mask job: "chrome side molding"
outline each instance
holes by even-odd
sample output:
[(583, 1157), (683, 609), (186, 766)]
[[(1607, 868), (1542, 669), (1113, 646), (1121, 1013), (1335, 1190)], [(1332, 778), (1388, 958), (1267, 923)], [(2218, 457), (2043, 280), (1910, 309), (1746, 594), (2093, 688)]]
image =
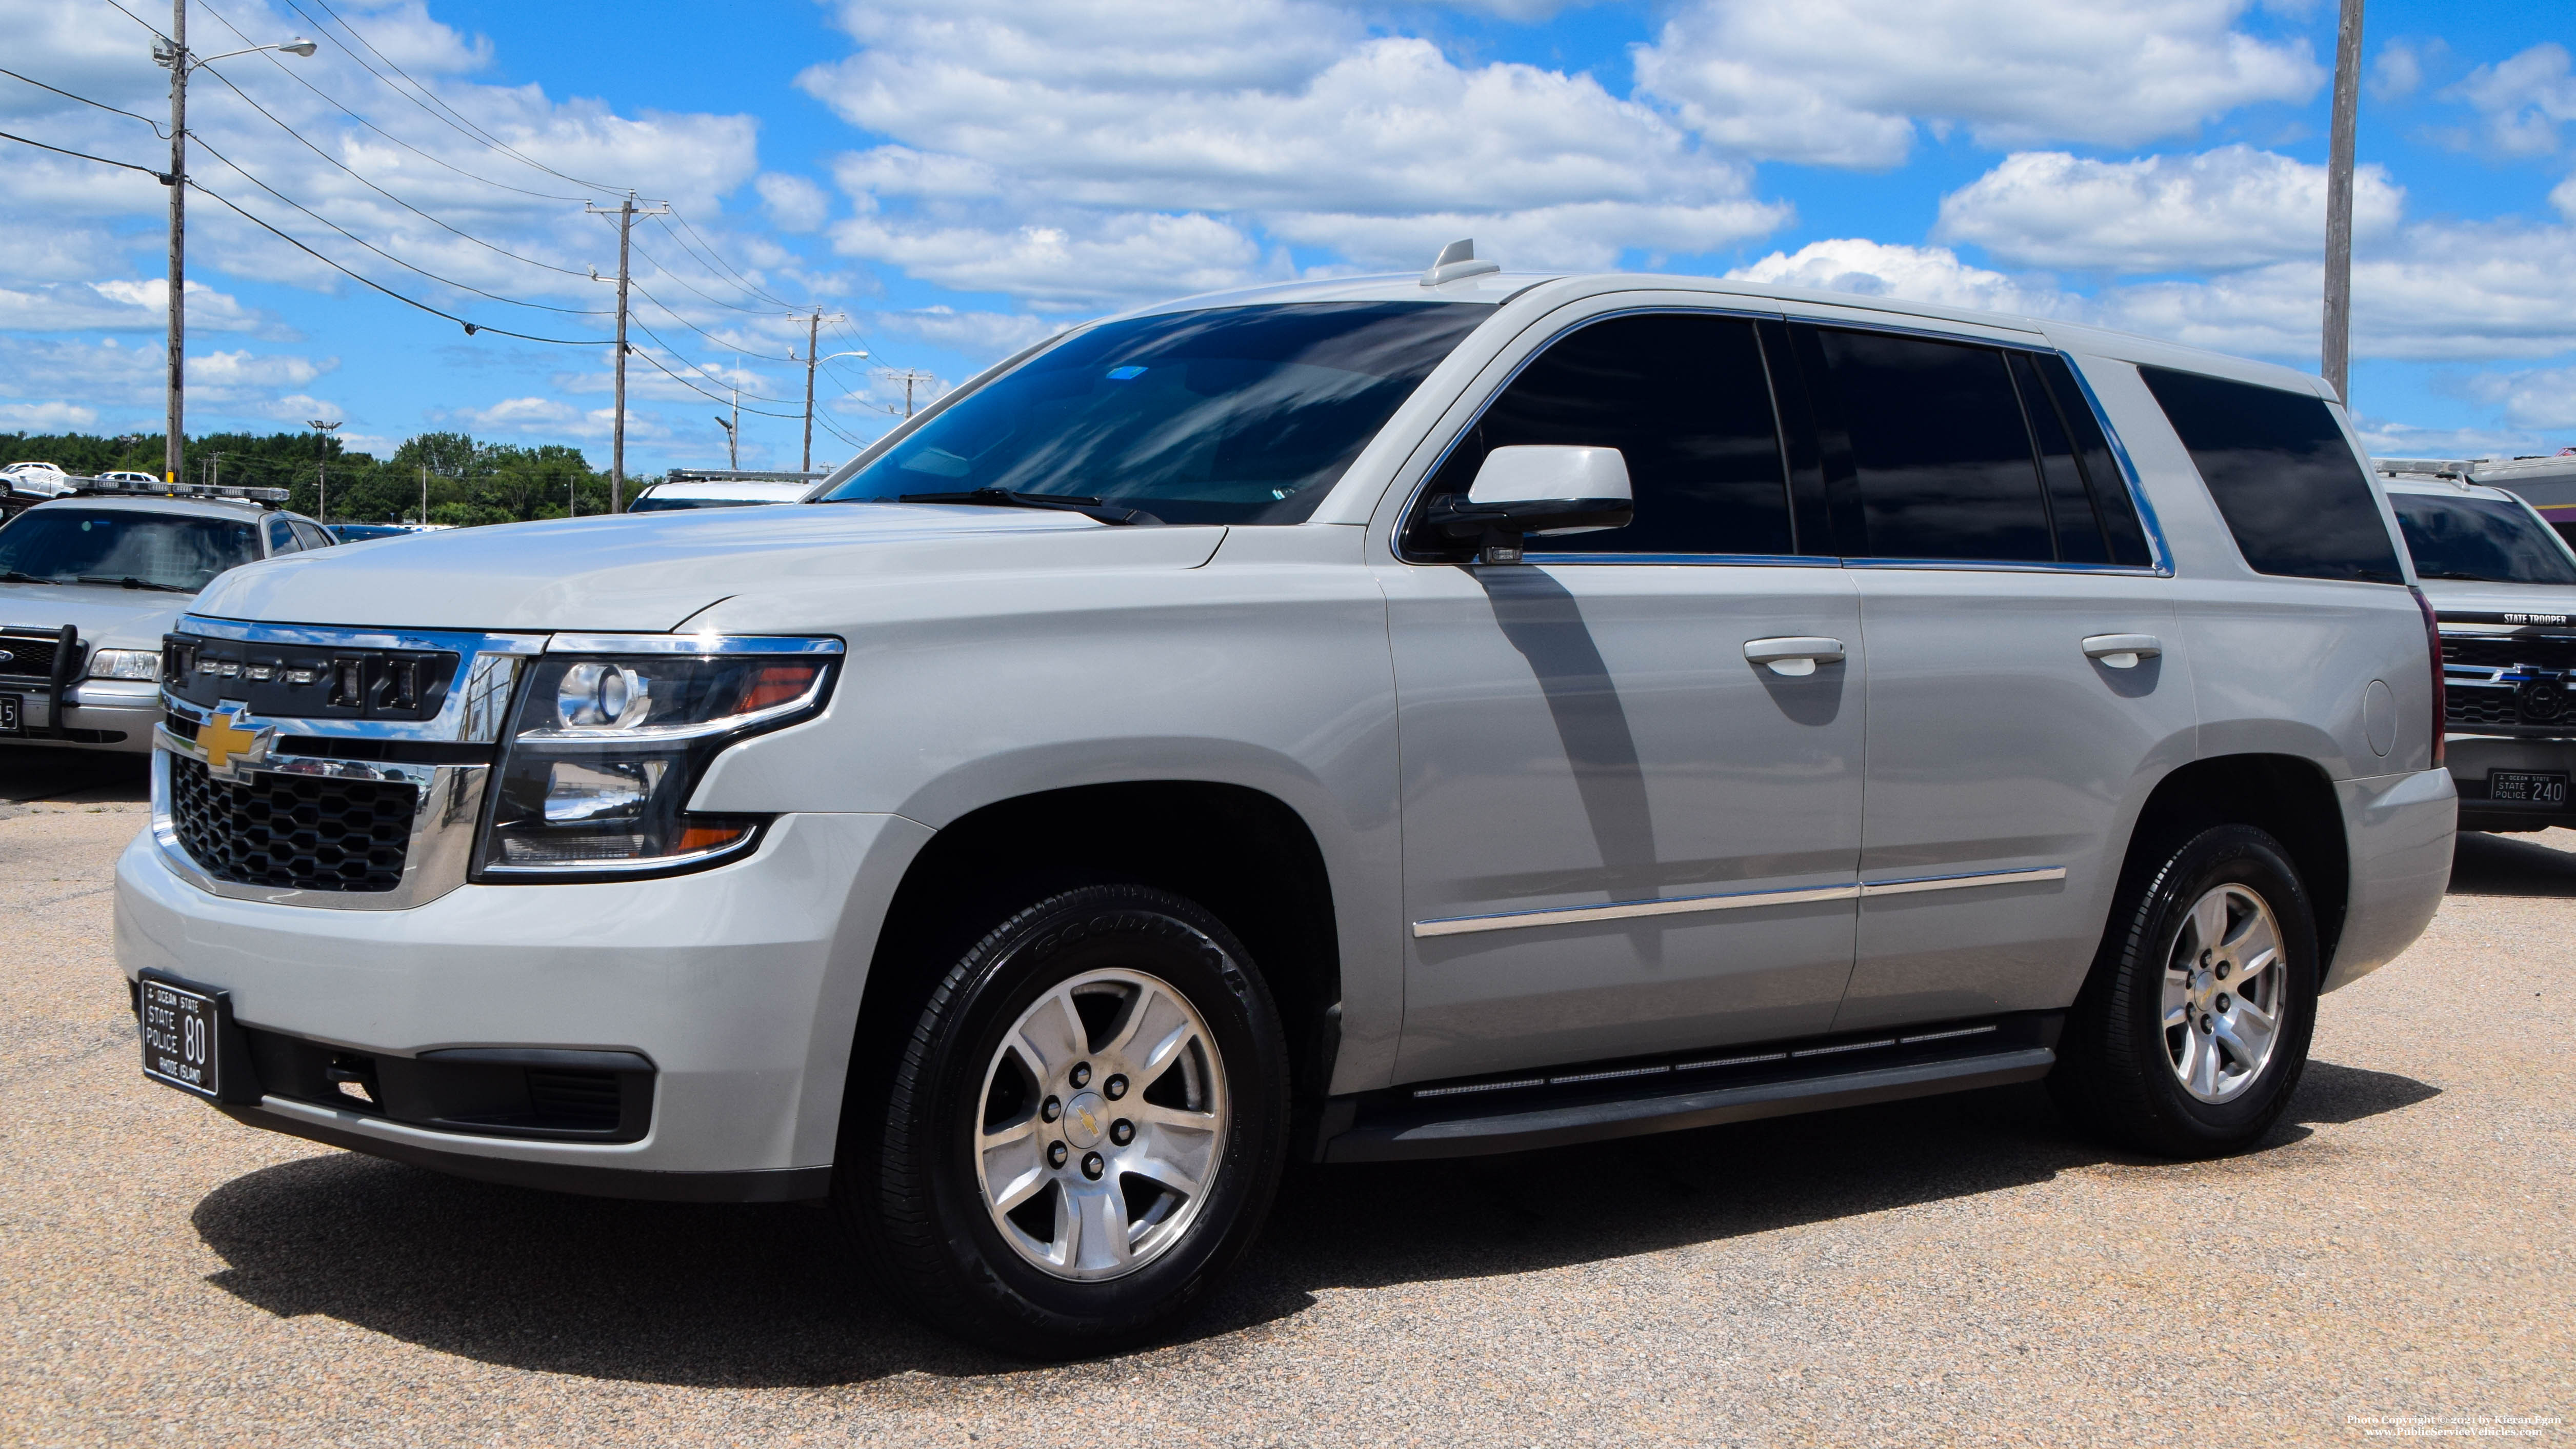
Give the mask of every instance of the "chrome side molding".
[(1410, 929), (1414, 938), (1425, 939), (1510, 929), (1587, 924), (1760, 907), (1827, 902), (2004, 885), (2062, 881), (2068, 873), (2062, 865), (1997, 872), (1862, 881), (1826, 886), (1731, 893), (1705, 896), (1610, 903), (1598, 906), (1547, 909), (1416, 921)]

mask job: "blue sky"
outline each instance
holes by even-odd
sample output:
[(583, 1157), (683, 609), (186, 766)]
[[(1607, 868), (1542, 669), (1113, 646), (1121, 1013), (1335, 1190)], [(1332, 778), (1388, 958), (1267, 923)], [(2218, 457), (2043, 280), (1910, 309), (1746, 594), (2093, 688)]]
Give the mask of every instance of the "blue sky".
[[(324, 43), (313, 60), (241, 58), (214, 67), (289, 128), (203, 74), (191, 94), (199, 180), (359, 273), (484, 326), (595, 341), (614, 235), (581, 207), (623, 185), (674, 203), (686, 227), (639, 226), (651, 359), (712, 393), (745, 388), (745, 466), (794, 465), (803, 374), (787, 303), (842, 313), (823, 350), (871, 352), (826, 368), (820, 461), (884, 430), (910, 368), (931, 393), (1062, 324), (1157, 298), (1291, 275), (1417, 267), (1455, 234), (1513, 266), (1722, 272), (2077, 318), (2313, 367), (2332, 4), (2208, 0), (1687, 0), (1666, 4), (1341, 5), (1327, 0), (900, 0), (742, 5), (225, 0), (190, 12), (200, 53), (309, 32)], [(2355, 404), (2376, 449), (2413, 454), (2554, 451), (2576, 439), (2576, 14), (2555, 5), (2373, 1), (2361, 141)], [(507, 442), (573, 441), (606, 462), (606, 350), (474, 336), (362, 288), (199, 199), (192, 208), (192, 432), (342, 418), (354, 444), (381, 448), (433, 426)], [(0, 428), (156, 429), (162, 190), (147, 179), (0, 144)], [(146, 27), (101, 0), (0, 0), (0, 53), (24, 75), (151, 117), (167, 113)], [(724, 462), (716, 404), (640, 361), (631, 373), (630, 469)], [(0, 129), (140, 163), (161, 148), (144, 125), (0, 77)], [(520, 304), (502, 303), (408, 271), (384, 254)], [(344, 230), (287, 209), (243, 171)], [(168, 4), (130, 7), (166, 29)]]

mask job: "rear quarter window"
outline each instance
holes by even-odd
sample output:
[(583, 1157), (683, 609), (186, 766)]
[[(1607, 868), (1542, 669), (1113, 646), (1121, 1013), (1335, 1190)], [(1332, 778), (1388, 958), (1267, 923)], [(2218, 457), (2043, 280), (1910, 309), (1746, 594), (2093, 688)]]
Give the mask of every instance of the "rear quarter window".
[(2138, 370), (2186, 447), (2248, 565), (2260, 574), (2398, 584), (2405, 578), (2366, 472), (2322, 399), (2315, 396), (2176, 370), (2144, 366)]

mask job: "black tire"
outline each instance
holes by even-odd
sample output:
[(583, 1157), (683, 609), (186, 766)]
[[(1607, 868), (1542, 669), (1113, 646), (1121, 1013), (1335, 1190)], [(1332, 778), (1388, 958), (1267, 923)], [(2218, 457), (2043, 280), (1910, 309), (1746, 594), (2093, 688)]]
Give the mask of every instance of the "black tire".
[[(954, 964), (928, 993), (878, 1081), (864, 1058), (853, 1063), (851, 1088), (861, 1106), (845, 1139), (833, 1195), (846, 1223), (895, 1295), (920, 1316), (963, 1338), (1024, 1358), (1059, 1359), (1114, 1352), (1150, 1340), (1195, 1308), (1256, 1237), (1277, 1188), (1286, 1155), (1290, 1097), (1287, 1047), (1272, 997), (1241, 944), (1217, 918), (1180, 895), (1138, 886), (1096, 885), (1057, 892), (1009, 913)], [(974, 1148), (987, 1114), (986, 1077), (1005, 1038), (1027, 1011), (1062, 984), (1103, 969), (1140, 973), (1174, 989), (1200, 1017), (1217, 1058), (1227, 1109), (1206, 1191), (1183, 1230), (1143, 1265), (1104, 1281), (1075, 1281), (1046, 1271), (1014, 1250), (987, 1208)], [(1152, 1083), (1132, 1087), (1141, 1103)]]
[[(2315, 1017), (2319, 966), (2316, 929), (2309, 896), (2290, 856), (2271, 835), (2247, 825), (2223, 825), (2199, 832), (2124, 883), (2091, 977), (2069, 1016), (2049, 1085), (2062, 1110), (2094, 1133), (2123, 1146), (2166, 1157), (2201, 1158), (2241, 1152), (2258, 1143), (2287, 1109), (2307, 1059)], [(2283, 978), (2273, 992), (2280, 1019), (2268, 1057), (2252, 1080), (2223, 1102), (2204, 1101), (2186, 1088), (2174, 1065), (2176, 1051), (2164, 1020), (2166, 972), (2197, 902), (2224, 885), (2251, 892), (2269, 909), (2278, 929)]]

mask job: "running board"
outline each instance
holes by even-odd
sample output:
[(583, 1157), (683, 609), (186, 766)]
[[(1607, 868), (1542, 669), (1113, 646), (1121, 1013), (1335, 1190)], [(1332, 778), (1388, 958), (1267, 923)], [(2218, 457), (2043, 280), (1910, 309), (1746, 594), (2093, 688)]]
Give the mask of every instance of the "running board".
[[(1746, 1067), (1697, 1089), (1677, 1092), (1668, 1071), (1634, 1070), (1657, 1090), (1610, 1089), (1607, 1082), (1630, 1072), (1563, 1072), (1546, 1078), (1553, 1100), (1490, 1100), (1482, 1083), (1463, 1088), (1406, 1088), (1333, 1103), (1318, 1160), (1337, 1163), (1377, 1162), (1514, 1152), (1893, 1101), (2037, 1080), (2053, 1069), (2060, 1016), (2050, 1012), (1948, 1037), (1830, 1044), (1772, 1053), (1742, 1052)], [(1835, 1060), (1846, 1053), (1869, 1061)]]

